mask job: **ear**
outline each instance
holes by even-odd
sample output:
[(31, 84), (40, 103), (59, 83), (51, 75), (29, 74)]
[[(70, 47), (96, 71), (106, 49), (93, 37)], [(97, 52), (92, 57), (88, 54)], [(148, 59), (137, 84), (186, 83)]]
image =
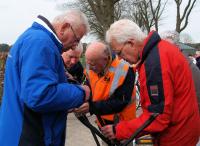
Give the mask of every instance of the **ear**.
[(63, 23), (61, 26), (60, 34), (63, 35), (66, 30), (67, 29), (71, 26), (70, 25), (69, 23)]

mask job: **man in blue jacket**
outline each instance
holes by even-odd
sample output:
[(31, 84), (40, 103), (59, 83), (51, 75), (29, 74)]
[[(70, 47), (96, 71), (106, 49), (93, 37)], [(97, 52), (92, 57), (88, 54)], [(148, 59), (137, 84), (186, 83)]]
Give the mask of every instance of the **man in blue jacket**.
[(67, 113), (68, 110), (79, 106), (89, 98), (90, 91), (87, 86), (76, 85), (67, 83), (63, 62), (61, 56), (62, 49), (66, 50), (69, 48), (73, 48), (78, 44), (80, 40), (89, 30), (87, 19), (83, 13), (75, 10), (71, 10), (56, 17), (51, 24), (44, 16), (38, 16), (36, 20), (18, 39), (11, 49), (8, 55), (6, 66), (4, 85), (4, 92), (1, 110), (0, 121), (0, 146), (64, 146), (65, 133)]

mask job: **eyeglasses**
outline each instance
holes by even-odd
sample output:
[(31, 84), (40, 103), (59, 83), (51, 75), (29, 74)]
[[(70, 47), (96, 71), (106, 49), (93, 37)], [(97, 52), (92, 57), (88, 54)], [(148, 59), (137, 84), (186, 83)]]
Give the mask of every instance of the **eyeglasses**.
[(80, 38), (76, 37), (78, 36), (76, 35), (74, 30), (72, 26), (70, 24), (70, 27), (73, 33), (75, 39), (74, 42), (75, 44), (75, 42), (78, 43), (80, 42)]

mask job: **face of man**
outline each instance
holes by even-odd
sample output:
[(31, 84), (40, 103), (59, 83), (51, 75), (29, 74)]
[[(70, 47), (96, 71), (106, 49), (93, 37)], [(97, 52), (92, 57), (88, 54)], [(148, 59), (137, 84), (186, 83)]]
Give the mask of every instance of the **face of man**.
[(62, 57), (64, 61), (65, 65), (68, 69), (72, 67), (77, 63), (78, 63), (79, 60), (81, 56), (81, 52), (78, 50), (71, 50), (71, 49), (67, 51), (62, 53)]
[(108, 62), (108, 57), (106, 56), (99, 56), (98, 58), (94, 58), (94, 56), (86, 56), (86, 64), (88, 65), (89, 69), (93, 71), (98, 74), (103, 72)]
[(73, 27), (71, 24), (67, 23), (68, 24), (64, 24), (63, 29), (59, 30), (61, 31), (60, 34), (59, 38), (61, 41), (63, 45), (63, 50), (65, 51), (70, 49), (74, 49), (78, 44), (83, 36), (85, 35), (86, 31), (85, 27), (83, 26), (81, 26), (78, 28)]
[(125, 42), (120, 44), (121, 43), (119, 43), (114, 40), (111, 42), (111, 46), (112, 50), (116, 53), (117, 56), (118, 54), (118, 57), (123, 59), (131, 64), (136, 64), (138, 62), (139, 58), (139, 52), (137, 48), (136, 47), (135, 41), (133, 40), (129, 40)]

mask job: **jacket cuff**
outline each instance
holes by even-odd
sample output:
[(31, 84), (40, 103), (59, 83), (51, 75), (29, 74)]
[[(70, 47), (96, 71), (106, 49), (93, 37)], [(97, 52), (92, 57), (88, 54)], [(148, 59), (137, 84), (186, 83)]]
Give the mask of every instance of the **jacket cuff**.
[(86, 96), (85, 90), (79, 85), (76, 86), (81, 89), (83, 93), (83, 102), (85, 102)]

